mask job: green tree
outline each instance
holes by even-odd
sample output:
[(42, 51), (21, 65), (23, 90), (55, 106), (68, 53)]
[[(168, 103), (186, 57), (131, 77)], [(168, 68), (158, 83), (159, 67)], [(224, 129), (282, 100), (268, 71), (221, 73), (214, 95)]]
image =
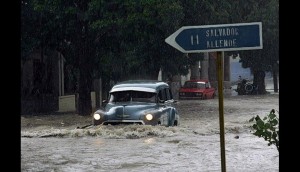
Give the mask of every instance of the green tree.
[(274, 85), (277, 86), (278, 61), (279, 61), (279, 1), (277, 0), (265, 1), (261, 0), (259, 1), (249, 1), (243, 2), (237, 1), (233, 4), (233, 8), (236, 13), (241, 14), (233, 17), (232, 21), (243, 22), (262, 22), (262, 31), (263, 45), (263, 49), (257, 50), (240, 51), (238, 52), (241, 59), (242, 66), (245, 68), (250, 68), (253, 74), (254, 78), (253, 83), (258, 86), (258, 94), (266, 94), (264, 78), (265, 80), (265, 72), (271, 71), (274, 75), (273, 75), (276, 82)]
[[(91, 104), (90, 89), (92, 81), (90, 73), (92, 60), (91, 59), (93, 52), (93, 46), (90, 46), (90, 39), (86, 39), (90, 29), (86, 28), (87, 22), (84, 12), (87, 8), (88, 1), (84, 1), (83, 3), (74, 1), (64, 1), (58, 0), (48, 1), (28, 0), (22, 2), (22, 35), (21, 39), (22, 51), (22, 59), (25, 59), (34, 50), (38, 49), (41, 53), (42, 60), (45, 53), (47, 55), (47, 51), (56, 50), (61, 51), (67, 57), (71, 57), (67, 55), (74, 55), (75, 66), (79, 68), (79, 78), (80, 82), (78, 92), (79, 90), (79, 114), (91, 114)], [(48, 83), (45, 82), (40, 86), (43, 91), (43, 87), (47, 87)], [(42, 76), (46, 72), (43, 67), (40, 72)], [(67, 49), (65, 47), (70, 44), (71, 48)], [(73, 50), (73, 52), (67, 50)]]
[[(124, 2), (120, 0), (108, 1), (99, 0), (85, 1), (62, 1), (60, 0), (46, 1), (27, 0), (26, 11), (21, 15), (27, 20), (23, 20), (25, 28), (22, 32), (22, 45), (27, 45), (27, 47), (21, 47), (25, 54), (29, 54), (31, 49), (38, 47), (46, 48), (53, 47), (57, 49), (63, 53), (69, 63), (78, 69), (78, 91), (79, 95), (78, 108), (79, 115), (89, 115), (91, 112), (91, 99), (90, 94), (93, 78), (98, 78), (103, 76), (107, 81), (112, 80), (117, 81), (128, 78), (132, 75), (140, 74), (144, 78), (148, 77), (153, 79), (157, 77), (159, 70), (166, 60), (170, 60), (169, 53), (163, 48), (167, 46), (164, 42), (166, 32), (171, 31), (171, 27), (178, 26), (179, 23), (171, 17), (180, 18), (181, 12), (181, 7), (176, 3), (169, 1), (139, 1), (129, 0)], [(32, 13), (35, 20), (31, 21), (27, 15)], [(34, 27), (27, 26), (27, 21), (30, 21)], [(25, 9), (24, 5), (21, 9)]]
[[(263, 19), (264, 37), (264, 51), (250, 51), (252, 56), (241, 53), (242, 60), (245, 67), (250, 67), (254, 71), (264, 71), (274, 69), (272, 66), (278, 57), (277, 49), (274, 43), (278, 38), (277, 28), (278, 22), (276, 14), (278, 0), (273, 0), (269, 2), (251, 0), (246, 2), (220, 0), (216, 1), (184, 0), (143, 0), (139, 1), (133, 0), (89, 0), (85, 1), (73, 0), (42, 0), (22, 0), (21, 25), (22, 31), (21, 44), (23, 61), (34, 49), (39, 48), (45, 52), (51, 49), (56, 49), (63, 53), (67, 64), (71, 66), (77, 79), (79, 96), (78, 111), (79, 115), (89, 115), (91, 111), (90, 93), (93, 79), (101, 77), (104, 84), (108, 89), (110, 81), (116, 82), (121, 80), (137, 78), (143, 78), (156, 79), (161, 68), (165, 74), (178, 75), (186, 75), (190, 65), (201, 59), (201, 55), (190, 58), (166, 44), (164, 40), (183, 25), (199, 25), (257, 21)], [(268, 64), (261, 67), (262, 62)]]
[[(196, 0), (190, 1), (182, 0), (182, 4), (185, 4), (186, 8), (184, 8), (185, 16), (186, 16), (185, 21), (189, 21), (185, 25), (195, 24), (200, 25), (216, 24), (239, 23), (258, 22), (262, 22), (263, 49), (259, 50), (236, 51), (232, 52), (230, 51), (224, 53), (227, 56), (232, 54), (234, 58), (239, 55), (241, 59), (242, 66), (245, 68), (250, 68), (254, 77), (254, 84), (258, 85), (258, 90), (259, 94), (266, 94), (264, 79), (265, 77), (265, 72), (269, 71), (273, 72), (274, 86), (277, 86), (277, 81), (279, 54), (279, 0), (263, 1), (264, 0), (233, 1), (226, 0), (206, 1), (200, 1)], [(192, 9), (199, 9), (197, 10), (190, 10)]]
[[(229, 6), (229, 4), (232, 4), (224, 0), (220, 1), (198, 0), (181, 0), (181, 4), (183, 8), (184, 18), (181, 25), (184, 26), (194, 26), (205, 25), (224, 24), (228, 23), (230, 18), (228, 11), (230, 11)], [(187, 63), (186, 68), (188, 69), (198, 61), (202, 61), (204, 57), (202, 53), (190, 53), (192, 54), (188, 54)], [(180, 74), (184, 75), (188, 73), (181, 72)]]
[(253, 135), (264, 138), (264, 140), (269, 142), (268, 145), (268, 146), (273, 145), (275, 145), (279, 153), (279, 119), (275, 113), (275, 111), (276, 110), (272, 109), (269, 114), (262, 119), (258, 115), (250, 119), (249, 122), (251, 122), (255, 121), (255, 122), (251, 127), (254, 131)]
[[(61, 30), (59, 27), (59, 20), (46, 8), (49, 4), (47, 2), (43, 2), (32, 0), (22, 0), (21, 3), (21, 60), (23, 65), (27, 61), (32, 53), (37, 52), (40, 54), (41, 60), (40, 64), (34, 72), (34, 76), (39, 76), (35, 78), (33, 83), (33, 87), (39, 90), (41, 94), (55, 94), (51, 92), (53, 84), (49, 84), (48, 82), (51, 82), (51, 74), (53, 69), (50, 66), (51, 62), (51, 58), (45, 58), (45, 55), (51, 55), (52, 51), (58, 49), (58, 38), (60, 38), (62, 34)], [(22, 94), (22, 98), (27, 98), (26, 94)], [(29, 94), (30, 97), (32, 97), (35, 95)], [(34, 90), (29, 90), (29, 93), (32, 91)]]

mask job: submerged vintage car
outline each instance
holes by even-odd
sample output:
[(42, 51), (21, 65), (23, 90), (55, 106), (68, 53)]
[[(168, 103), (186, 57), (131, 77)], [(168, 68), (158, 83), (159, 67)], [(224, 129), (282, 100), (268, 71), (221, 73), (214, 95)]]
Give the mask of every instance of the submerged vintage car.
[(216, 89), (212, 87), (209, 81), (205, 79), (200, 79), (202, 80), (191, 80), (185, 81), (184, 85), (179, 90), (179, 99), (212, 99), (215, 97), (216, 93)]
[(175, 126), (179, 125), (179, 115), (175, 106), (176, 102), (173, 98), (171, 90), (168, 84), (164, 82), (160, 81), (144, 80), (129, 80), (118, 83), (112, 87), (109, 93), (108, 101), (104, 104), (102, 108), (97, 110), (93, 115), (93, 125), (104, 125), (129, 124), (152, 125)]

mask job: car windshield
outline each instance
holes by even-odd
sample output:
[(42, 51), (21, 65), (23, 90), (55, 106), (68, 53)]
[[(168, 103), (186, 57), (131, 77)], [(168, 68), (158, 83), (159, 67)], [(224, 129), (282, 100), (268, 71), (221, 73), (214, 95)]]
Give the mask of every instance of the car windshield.
[(205, 88), (205, 83), (203, 82), (185, 82), (184, 86), (182, 87), (187, 88)]
[(155, 102), (156, 93), (149, 92), (137, 91), (118, 91), (120, 92), (115, 92), (111, 93), (109, 102), (126, 102), (130, 101), (135, 102)]

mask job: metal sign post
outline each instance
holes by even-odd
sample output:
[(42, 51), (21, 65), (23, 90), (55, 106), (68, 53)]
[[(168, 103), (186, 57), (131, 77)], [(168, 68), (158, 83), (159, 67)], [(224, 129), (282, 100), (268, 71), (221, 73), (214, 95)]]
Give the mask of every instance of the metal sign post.
[(216, 52), (217, 52), (217, 64), (218, 82), (219, 112), (220, 134), (221, 156), (221, 162), (222, 172), (226, 172), (225, 149), (224, 119), (223, 96), (223, 61), (222, 52), (225, 51), (250, 50), (257, 49), (262, 49), (262, 22), (254, 22), (252, 23), (243, 23), (229, 24), (217, 25), (195, 26), (186, 26), (182, 27), (165, 39), (165, 42), (172, 46), (178, 50), (184, 53)]
[(218, 51), (217, 54), (217, 64), (218, 82), (218, 88), (219, 106), (219, 116), (220, 134), (220, 138), (221, 156), (221, 162), (222, 172), (226, 172), (226, 167), (225, 148), (225, 141), (224, 122), (224, 118), (223, 93), (223, 61), (222, 52)]

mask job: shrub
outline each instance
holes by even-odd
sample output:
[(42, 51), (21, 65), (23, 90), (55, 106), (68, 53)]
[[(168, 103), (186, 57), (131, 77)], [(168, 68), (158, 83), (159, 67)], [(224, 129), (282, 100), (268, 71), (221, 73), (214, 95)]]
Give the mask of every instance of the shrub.
[[(262, 137), (267, 141), (269, 142), (267, 146), (274, 145), (278, 148), (277, 149), (279, 153), (279, 118), (276, 116), (275, 111), (273, 108), (268, 115), (262, 119), (257, 115), (257, 116), (250, 119), (249, 122), (253, 122), (255, 119), (255, 123), (250, 127), (256, 132), (253, 133), (255, 136)], [(279, 113), (277, 110), (278, 115), (279, 117)]]

